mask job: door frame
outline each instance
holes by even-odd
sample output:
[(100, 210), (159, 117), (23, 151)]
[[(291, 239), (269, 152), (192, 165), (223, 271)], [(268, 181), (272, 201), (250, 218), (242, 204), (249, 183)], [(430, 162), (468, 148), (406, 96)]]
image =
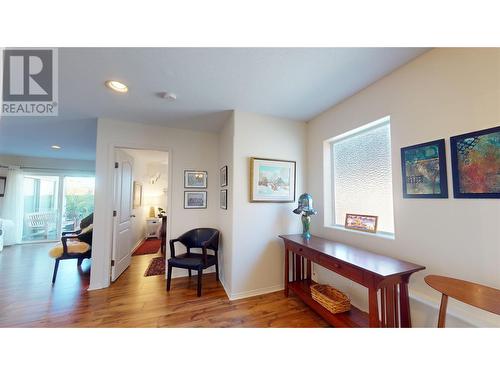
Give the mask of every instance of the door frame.
[[(166, 242), (167, 244), (171, 237), (171, 226), (172, 218), (171, 214), (172, 198), (172, 153), (169, 148), (155, 147), (148, 146), (144, 144), (123, 144), (121, 143), (113, 145), (110, 149), (112, 151), (113, 169), (111, 173), (112, 183), (111, 190), (113, 195), (112, 204), (113, 207), (111, 213), (114, 209), (114, 199), (116, 184), (114, 163), (116, 162), (116, 150), (132, 149), (139, 150), (145, 150), (158, 151), (167, 153), (168, 162), (166, 166), (167, 180), (167, 205), (166, 209), (167, 221)], [(111, 261), (113, 256), (112, 251), (112, 242), (111, 243), (107, 260), (109, 276), (108, 278), (110, 284), (111, 282)], [(110, 221), (112, 228), (114, 225), (112, 213), (110, 216)], [(112, 232), (111, 241), (114, 240), (114, 235)]]

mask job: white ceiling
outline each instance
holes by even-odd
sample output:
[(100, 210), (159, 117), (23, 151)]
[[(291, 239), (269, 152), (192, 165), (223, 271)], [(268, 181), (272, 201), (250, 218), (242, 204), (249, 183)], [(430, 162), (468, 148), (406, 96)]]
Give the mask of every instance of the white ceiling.
[[(96, 119), (80, 119), (76, 120), (53, 118), (46, 117), (42, 118), (12, 117), (5, 117), (0, 119), (0, 154), (49, 158), (87, 160), (95, 160), (97, 125)], [(51, 145), (59, 145), (63, 147), (60, 151), (51, 149)]]
[[(147, 124), (212, 131), (218, 131), (232, 109), (306, 121), (369, 85), (427, 50), (423, 48), (60, 48), (59, 53), (59, 118), (0, 118), (0, 153), (90, 159), (95, 158), (96, 118), (105, 117)], [(110, 79), (120, 80), (129, 86), (128, 94), (116, 94), (105, 87), (104, 82)], [(170, 103), (158, 97), (158, 92), (169, 91), (177, 94), (178, 100)], [(59, 143), (64, 148), (57, 153), (50, 150), (50, 144)]]

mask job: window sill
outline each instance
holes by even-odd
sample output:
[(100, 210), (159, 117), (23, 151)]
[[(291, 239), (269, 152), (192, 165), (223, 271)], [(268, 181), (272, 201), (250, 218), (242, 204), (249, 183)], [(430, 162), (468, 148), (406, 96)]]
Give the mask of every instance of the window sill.
[(392, 240), (395, 240), (395, 236), (393, 233), (383, 232), (372, 233), (355, 230), (350, 229), (346, 229), (344, 226), (338, 225), (325, 225), (324, 227), (329, 229), (333, 229), (345, 232), (348, 232), (362, 235), (376, 237)]

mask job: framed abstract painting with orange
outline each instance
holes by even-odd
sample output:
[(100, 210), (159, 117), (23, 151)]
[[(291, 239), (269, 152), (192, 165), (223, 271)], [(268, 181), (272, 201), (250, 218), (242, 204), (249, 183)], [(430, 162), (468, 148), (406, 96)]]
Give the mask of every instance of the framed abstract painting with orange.
[(500, 198), (500, 126), (457, 136), (450, 137), (454, 198)]

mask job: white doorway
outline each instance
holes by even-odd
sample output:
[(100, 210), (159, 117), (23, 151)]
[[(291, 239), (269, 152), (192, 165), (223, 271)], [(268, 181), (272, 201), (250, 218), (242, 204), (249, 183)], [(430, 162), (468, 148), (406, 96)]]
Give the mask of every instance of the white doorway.
[[(166, 233), (161, 234), (161, 222), (158, 216), (165, 216), (169, 219), (168, 191), (169, 181), (169, 153), (165, 151), (135, 148), (116, 147), (114, 152), (115, 158), (113, 217), (113, 233), (111, 257), (111, 281), (114, 282), (129, 266), (134, 252), (138, 250), (140, 254), (141, 247), (145, 242), (155, 239), (166, 247), (170, 224), (166, 228)], [(158, 246), (158, 256), (160, 256), (159, 248)], [(157, 225), (152, 228), (152, 223)]]

